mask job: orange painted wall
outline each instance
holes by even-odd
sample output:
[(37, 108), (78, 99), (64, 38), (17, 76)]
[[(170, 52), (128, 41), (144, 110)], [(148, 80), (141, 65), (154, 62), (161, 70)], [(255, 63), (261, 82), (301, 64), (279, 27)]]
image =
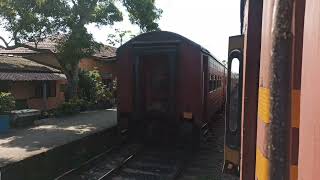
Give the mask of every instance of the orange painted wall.
[[(19, 81), (17, 82), (13, 82), (12, 86), (10, 91), (17, 100), (27, 100), (27, 104), (29, 108), (36, 109), (44, 110), (45, 109), (45, 105), (42, 98), (35, 98), (35, 89), (36, 85), (35, 81)], [(49, 97), (47, 101), (48, 105), (48, 109), (52, 109), (56, 108), (60, 105), (65, 101), (64, 94), (64, 92), (60, 89), (62, 84), (66, 84), (66, 81), (62, 80), (58, 81), (56, 81), (56, 97)]]
[(85, 58), (81, 60), (79, 64), (80, 69), (87, 71), (90, 71), (96, 69), (101, 73), (99, 74), (107, 73), (111, 73), (113, 77), (113, 79), (116, 75), (117, 68), (116, 67), (116, 63), (108, 62), (104, 62), (101, 60), (97, 60), (90, 58)]

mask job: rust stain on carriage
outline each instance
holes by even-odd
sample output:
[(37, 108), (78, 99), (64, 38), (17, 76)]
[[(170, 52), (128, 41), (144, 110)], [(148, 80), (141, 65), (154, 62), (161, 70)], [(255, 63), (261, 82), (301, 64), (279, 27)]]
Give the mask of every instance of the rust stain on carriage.
[(300, 90), (292, 90), (291, 97), (292, 95), (291, 106), (291, 113), (292, 121), (291, 123), (293, 128), (299, 128), (300, 124)]

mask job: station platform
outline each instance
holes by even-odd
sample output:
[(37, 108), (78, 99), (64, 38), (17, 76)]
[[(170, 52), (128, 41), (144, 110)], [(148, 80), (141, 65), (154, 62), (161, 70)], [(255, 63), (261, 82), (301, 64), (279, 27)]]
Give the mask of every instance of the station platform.
[(116, 135), (117, 113), (115, 109), (84, 112), (73, 116), (61, 118), (52, 118), (37, 121), (33, 127), (22, 129), (14, 129), (4, 134), (0, 134), (0, 180), (31, 179), (51, 179), (62, 173), (66, 170), (75, 166), (91, 156), (101, 152), (105, 149), (109, 148), (115, 143)]

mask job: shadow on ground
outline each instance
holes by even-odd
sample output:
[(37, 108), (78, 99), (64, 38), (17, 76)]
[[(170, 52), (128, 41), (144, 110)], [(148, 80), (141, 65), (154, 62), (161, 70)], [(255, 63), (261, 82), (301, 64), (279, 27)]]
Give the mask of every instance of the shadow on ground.
[(73, 116), (62, 118), (54, 118), (42, 120), (36, 123), (38, 125), (36, 126), (24, 129), (16, 129), (9, 132), (5, 134), (0, 135), (0, 167), (6, 164), (24, 159), (25, 158), (48, 150), (52, 148), (81, 138), (87, 136), (87, 135), (116, 125), (116, 112), (112, 110), (102, 110), (100, 111), (94, 111), (86, 112)]

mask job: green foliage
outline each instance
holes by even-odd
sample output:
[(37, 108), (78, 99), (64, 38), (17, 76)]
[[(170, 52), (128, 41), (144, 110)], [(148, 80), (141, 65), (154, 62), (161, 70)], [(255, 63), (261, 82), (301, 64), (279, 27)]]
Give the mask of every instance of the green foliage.
[[(68, 80), (68, 96), (72, 98), (76, 96), (78, 81), (78, 64), (81, 59), (92, 55), (99, 46), (93, 39), (91, 34), (88, 33), (86, 26), (90, 24), (103, 25), (110, 25), (123, 20), (123, 16), (121, 12), (118, 8), (115, 3), (119, 2), (127, 8), (131, 22), (138, 25), (142, 32), (157, 30), (159, 29), (158, 24), (154, 21), (159, 20), (162, 10), (156, 8), (154, 4), (154, 0), (0, 0), (0, 27), (11, 33), (12, 37), (12, 41), (15, 45), (13, 47), (25, 46), (24, 43), (29, 42), (34, 42), (34, 47), (27, 47), (34, 50), (40, 42), (50, 37), (58, 37), (57, 44), (57, 51), (54, 52)], [(10, 43), (6, 42), (0, 35), (0, 40), (4, 41), (5, 46), (9, 46)]]
[(81, 71), (79, 75), (79, 84), (80, 94), (79, 96), (90, 102), (97, 104), (97, 103), (101, 103), (109, 101), (110, 97), (112, 96), (111, 92), (107, 90), (106, 86), (103, 84), (102, 79), (99, 72), (96, 70), (92, 70), (94, 71), (85, 72), (87, 71)]
[(8, 112), (14, 110), (15, 106), (15, 100), (13, 96), (9, 93), (0, 92), (0, 111), (1, 113), (6, 112)]
[(61, 64), (65, 67), (65, 71), (71, 71), (71, 73), (73, 69), (69, 67), (76, 66), (78, 66), (79, 60), (85, 57), (89, 57), (90, 56), (97, 50), (101, 47), (101, 45), (95, 42), (91, 34), (88, 33), (85, 27), (79, 27), (66, 35), (62, 38), (58, 39), (56, 39), (57, 44), (58, 56), (59, 59), (67, 60), (69, 61), (61, 61), (60, 64)]
[(111, 45), (115, 47), (123, 45), (123, 43), (124, 43), (130, 38), (132, 38), (136, 36), (129, 30), (123, 30), (115, 29), (115, 33), (113, 35), (112, 33), (108, 35), (108, 37), (107, 42)]
[(41, 41), (49, 35), (57, 33), (59, 29), (65, 28), (65, 25), (60, 17), (66, 15), (65, 7), (68, 6), (66, 2), (62, 2), (58, 3), (58, 1), (34, 0), (0, 0), (0, 17), (4, 20), (0, 25), (13, 35), (14, 41), (21, 43), (28, 41)]
[(142, 32), (147, 32), (152, 31), (159, 30), (159, 25), (154, 21), (157, 20), (161, 17), (162, 11), (162, 10), (155, 7), (155, 0), (122, 0), (124, 5), (127, 9), (129, 13), (129, 16), (131, 23), (136, 24), (139, 26)]
[[(85, 26), (92, 23), (99, 25), (112, 25), (123, 20), (123, 15), (116, 5), (117, 1), (124, 5), (129, 13), (130, 20), (133, 24), (137, 24), (143, 32), (157, 30), (159, 29), (158, 25), (155, 21), (161, 17), (162, 10), (155, 7), (155, 0), (98, 0), (21, 0), (0, 0), (0, 17), (4, 20), (0, 25), (12, 34), (15, 42), (24, 42), (29, 41), (40, 42), (47, 37), (61, 33), (78, 34), (84, 35), (87, 33)], [(80, 33), (75, 31), (86, 31)]]
[(92, 109), (95, 109), (95, 105), (91, 102), (85, 101), (87, 100), (77, 98), (73, 98), (66, 102), (65, 102), (62, 104), (56, 109), (54, 111), (55, 116), (62, 116), (73, 115), (78, 113), (84, 111)]
[(81, 109), (80, 105), (80, 101), (79, 103), (78, 99), (71, 99), (70, 101), (66, 102), (65, 102), (57, 108), (56, 112), (56, 116), (60, 116), (71, 115), (79, 113)]

